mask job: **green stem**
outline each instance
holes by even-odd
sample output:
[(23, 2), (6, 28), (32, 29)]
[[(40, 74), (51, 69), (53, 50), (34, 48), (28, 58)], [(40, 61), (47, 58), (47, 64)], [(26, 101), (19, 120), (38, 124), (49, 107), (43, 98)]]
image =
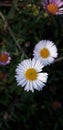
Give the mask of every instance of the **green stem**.
[(20, 51), (24, 54), (25, 58), (29, 58), (28, 57), (25, 53), (24, 51), (16, 40), (16, 39), (12, 30), (8, 24), (8, 23), (5, 18), (3, 14), (2, 13), (1, 11), (0, 14), (1, 19), (2, 17), (3, 22), (7, 24), (8, 25), (8, 29), (9, 33), (16, 45)]
[(63, 57), (59, 57), (61, 58), (56, 59), (54, 63), (52, 64), (59, 62), (63, 60)]

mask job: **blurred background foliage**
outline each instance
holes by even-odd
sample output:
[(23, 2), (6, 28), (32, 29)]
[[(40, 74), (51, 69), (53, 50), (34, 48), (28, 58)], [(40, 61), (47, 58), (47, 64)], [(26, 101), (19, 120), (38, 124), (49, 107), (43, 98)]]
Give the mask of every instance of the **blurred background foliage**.
[(5, 0), (0, 0), (0, 53), (5, 50), (9, 52), (11, 56), (12, 59), (10, 64), (4, 67), (0, 65), (0, 129), (3, 130), (13, 130), (14, 128), (17, 130), (25, 129), (26, 130), (34, 130), (32, 129), (39, 130), (63, 130), (63, 60), (59, 60), (55, 62), (52, 65), (44, 67), (44, 69), (43, 70), (49, 74), (48, 81), (46, 85), (43, 89), (43, 90), (39, 92), (35, 90), (35, 92), (34, 93), (30, 92), (25, 92), (22, 87), (18, 87), (15, 78), (15, 70), (17, 65), (21, 60), (32, 57), (33, 49), (37, 42), (43, 39), (45, 39), (52, 40), (56, 45), (58, 49), (58, 58), (63, 56), (63, 15), (56, 16), (48, 14), (44, 11), (40, 0)]

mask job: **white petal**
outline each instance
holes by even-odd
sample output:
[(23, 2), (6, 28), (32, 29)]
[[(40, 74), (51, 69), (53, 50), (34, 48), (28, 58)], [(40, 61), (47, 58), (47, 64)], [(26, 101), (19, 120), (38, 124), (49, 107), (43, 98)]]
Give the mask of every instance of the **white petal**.
[(37, 86), (38, 90), (41, 90), (44, 85), (45, 87), (45, 84), (41, 81), (39, 79), (36, 81), (35, 82)]
[(21, 65), (25, 68), (31, 68), (31, 59), (27, 60), (25, 60), (21, 62)]
[(54, 58), (53, 57), (49, 57), (48, 60), (48, 62), (49, 64), (54, 62)]
[(19, 82), (18, 85), (22, 85), (22, 87), (24, 83), (27, 83), (25, 81), (27, 80), (23, 79), (21, 80), (17, 82)]
[(38, 75), (38, 79), (43, 82), (46, 83), (47, 82), (48, 74), (46, 73), (39, 73)]
[(28, 81), (24, 89), (25, 90), (28, 92), (30, 89), (30, 82)]
[(33, 93), (34, 92), (33, 85), (33, 83), (31, 81), (30, 84), (29, 91), (30, 89)]
[(38, 90), (37, 85), (35, 81), (33, 81), (33, 88), (37, 90)]
[(42, 63), (38, 60), (37, 60), (35, 65), (34, 68), (38, 71), (36, 72), (41, 72), (43, 67), (44, 67)]
[(31, 65), (32, 69), (35, 65), (36, 63), (36, 61), (33, 57), (32, 62), (32, 67)]

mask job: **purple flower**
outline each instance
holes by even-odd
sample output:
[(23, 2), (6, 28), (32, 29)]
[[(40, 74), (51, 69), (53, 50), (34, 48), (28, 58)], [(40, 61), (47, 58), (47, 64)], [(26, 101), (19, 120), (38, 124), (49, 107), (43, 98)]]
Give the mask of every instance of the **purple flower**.
[(5, 51), (1, 53), (0, 56), (0, 65), (3, 65), (4, 66), (10, 63), (11, 59), (10, 54), (7, 52)]
[(56, 15), (63, 14), (63, 2), (60, 0), (44, 0), (44, 2), (42, 2), (43, 7), (48, 13)]

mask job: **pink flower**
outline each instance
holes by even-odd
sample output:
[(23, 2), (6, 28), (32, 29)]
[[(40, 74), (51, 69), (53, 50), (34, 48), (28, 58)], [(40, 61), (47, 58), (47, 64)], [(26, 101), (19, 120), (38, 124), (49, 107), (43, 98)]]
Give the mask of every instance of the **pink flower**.
[(44, 2), (42, 2), (43, 7), (48, 13), (56, 15), (63, 14), (63, 4), (62, 0), (44, 0)]
[(5, 51), (1, 53), (0, 56), (0, 65), (3, 65), (4, 66), (10, 63), (11, 59), (10, 54), (7, 52)]

